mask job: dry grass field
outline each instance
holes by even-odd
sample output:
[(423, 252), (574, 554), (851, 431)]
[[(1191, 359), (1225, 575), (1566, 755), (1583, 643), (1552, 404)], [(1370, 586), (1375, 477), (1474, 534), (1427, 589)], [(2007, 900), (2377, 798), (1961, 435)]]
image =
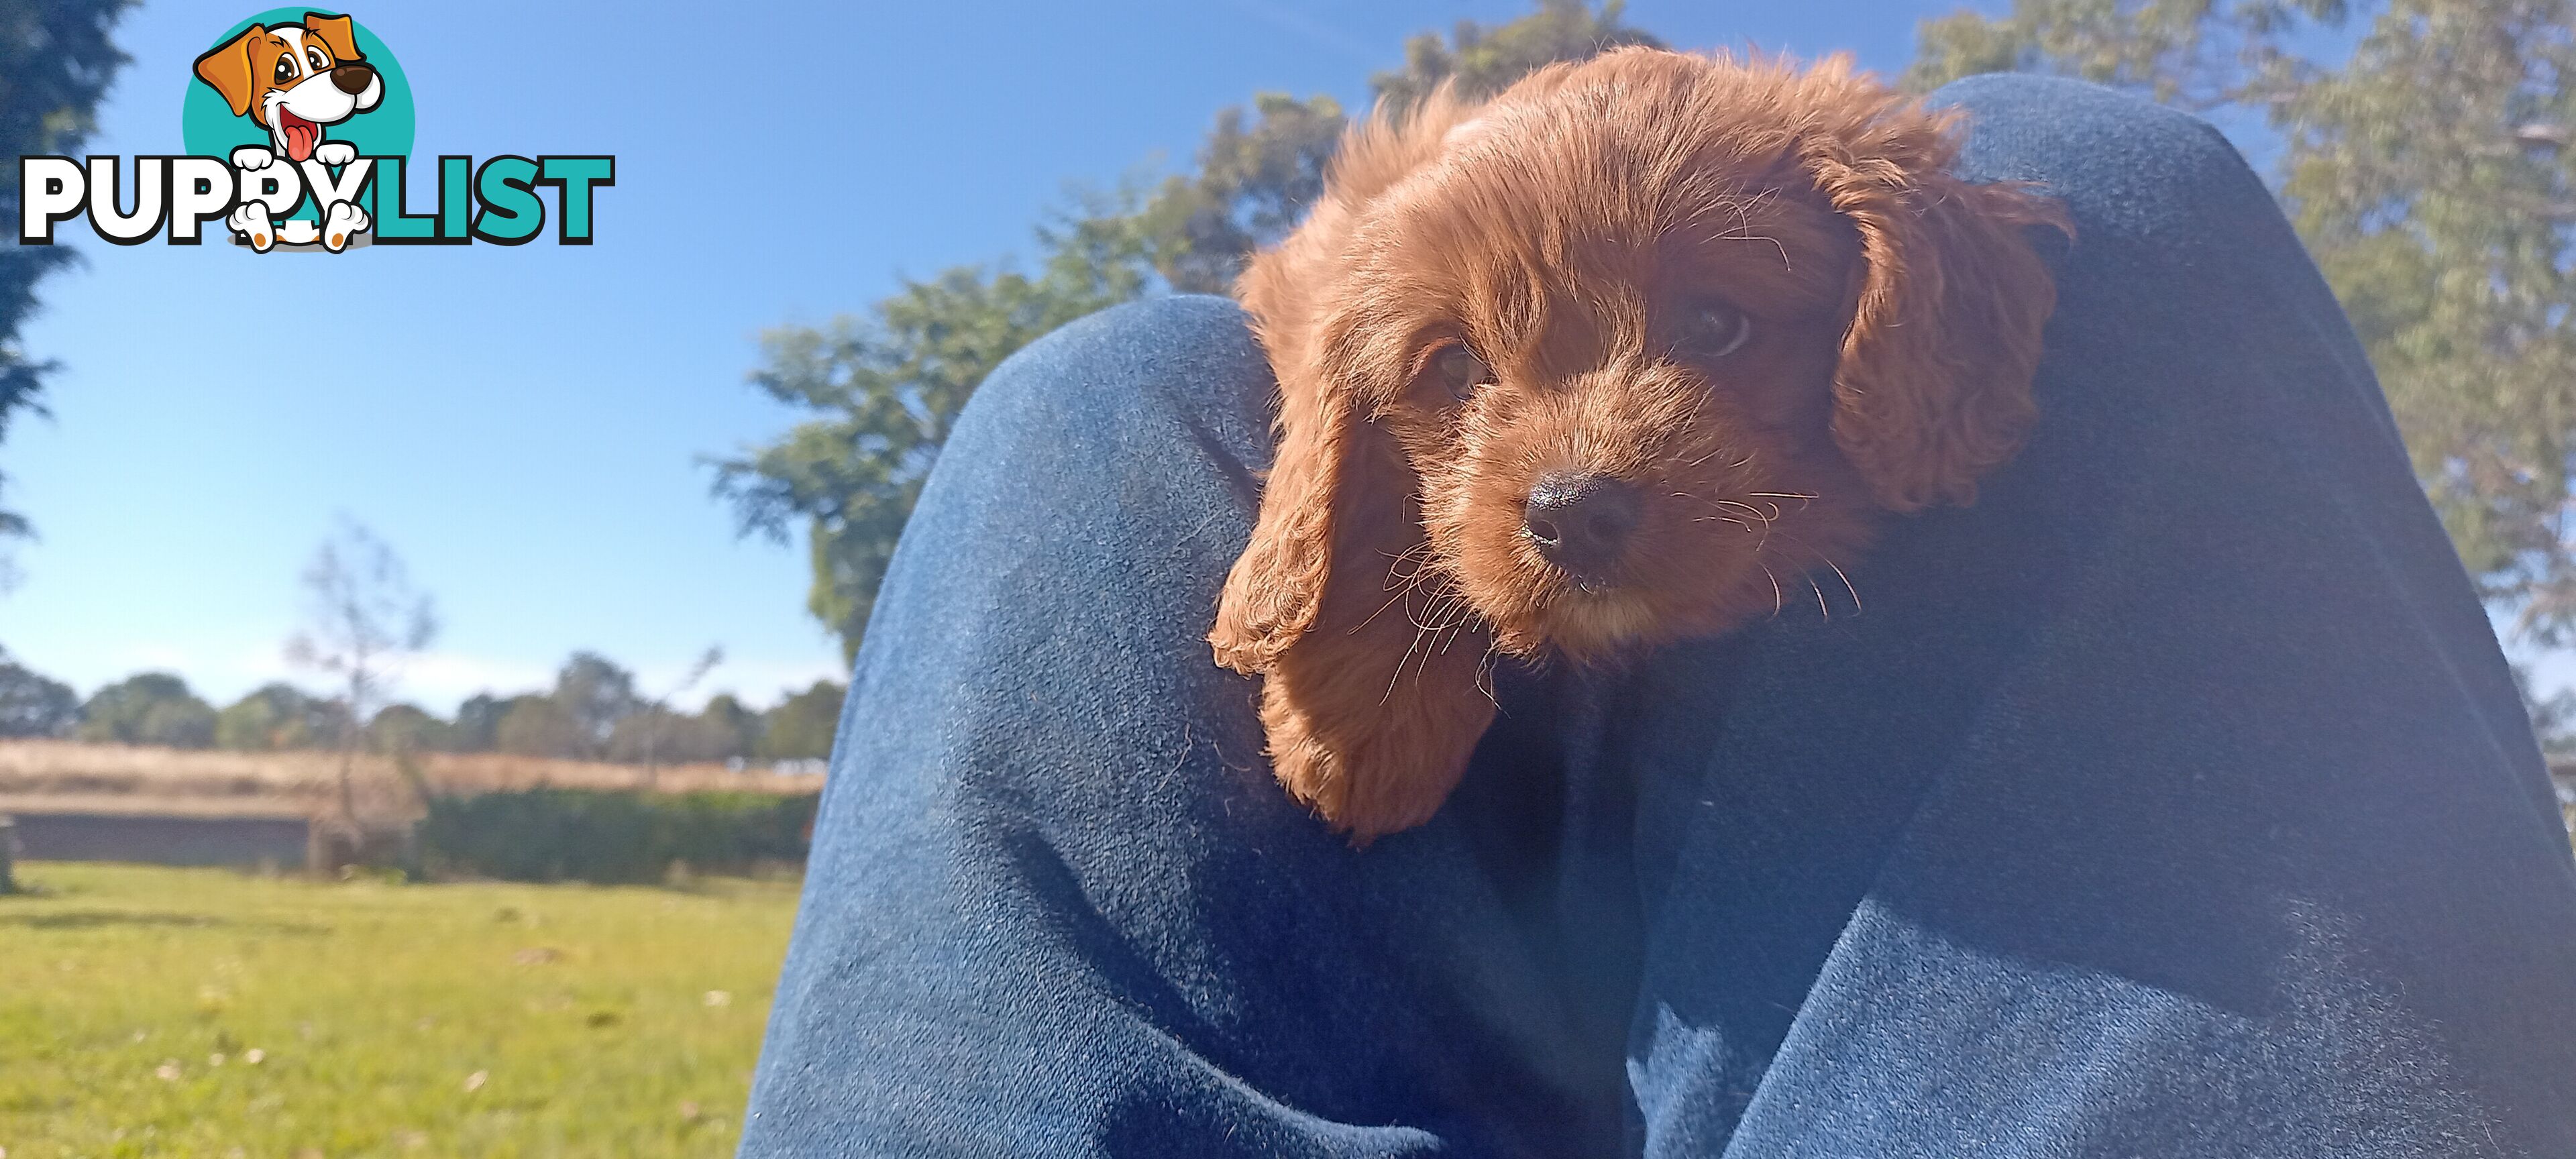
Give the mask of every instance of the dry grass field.
[[(190, 815), (288, 811), (317, 814), (336, 811), (340, 755), (324, 751), (238, 752), (94, 744), (54, 740), (0, 740), (0, 812), (33, 807)], [(654, 788), (663, 791), (726, 790), (781, 793), (818, 792), (823, 780), (818, 768), (695, 764), (663, 766), (650, 778), (641, 766), (483, 754), (424, 753), (412, 759), (417, 773), (434, 791), (459, 794), (540, 786), (613, 789)], [(360, 817), (372, 824), (400, 824), (421, 814), (419, 797), (391, 758), (364, 753), (356, 759), (353, 778)]]

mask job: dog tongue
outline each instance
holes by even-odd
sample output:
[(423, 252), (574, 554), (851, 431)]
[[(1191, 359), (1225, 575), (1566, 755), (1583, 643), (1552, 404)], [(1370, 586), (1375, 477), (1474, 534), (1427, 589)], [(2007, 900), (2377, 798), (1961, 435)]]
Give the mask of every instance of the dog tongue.
[(281, 126), (285, 132), (287, 149), (291, 160), (300, 163), (310, 158), (318, 142), (320, 130), (318, 125), (281, 109), (280, 114)]

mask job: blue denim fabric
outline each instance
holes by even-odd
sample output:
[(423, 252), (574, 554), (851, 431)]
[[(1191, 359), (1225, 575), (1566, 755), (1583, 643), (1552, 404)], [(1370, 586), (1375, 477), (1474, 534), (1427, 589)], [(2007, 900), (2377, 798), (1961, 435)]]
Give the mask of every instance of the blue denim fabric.
[(960, 422), (899, 552), (859, 659), (801, 912), (748, 1116), (743, 1155), (1524, 1156), (2576, 1156), (2576, 871), (2508, 673), (2343, 317), (2257, 179), (2197, 120), (2072, 82), (1994, 76), (1943, 91), (1975, 114), (1967, 176), (2038, 180), (2069, 202), (2081, 239), (2063, 251), (2036, 437), (1973, 506), (1909, 518), (1841, 586), (1731, 638), (1670, 648), (1622, 674), (1506, 672), (1505, 711), (1450, 806), (1428, 826), (1352, 852), (1269, 781), (1249, 681), (1215, 668), (1202, 641), (1220, 580), (1247, 536), (1267, 447), (1267, 370), (1232, 304), (1176, 297), (1075, 323), (996, 371)]

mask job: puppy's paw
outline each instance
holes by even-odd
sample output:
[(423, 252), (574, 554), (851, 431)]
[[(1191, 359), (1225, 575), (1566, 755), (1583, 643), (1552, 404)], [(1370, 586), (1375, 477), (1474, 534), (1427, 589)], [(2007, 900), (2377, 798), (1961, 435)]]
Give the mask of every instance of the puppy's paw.
[(370, 224), (364, 211), (349, 202), (334, 202), (328, 209), (322, 222), (322, 242), (330, 252), (339, 252), (346, 248), (358, 233), (364, 232)]
[(315, 147), (312, 155), (314, 159), (327, 166), (340, 166), (349, 164), (355, 160), (358, 154), (354, 146), (348, 142), (338, 141), (325, 141)]
[(242, 146), (234, 150), (231, 155), (232, 165), (237, 169), (245, 171), (255, 171), (268, 168), (276, 160), (270, 150), (259, 146)]
[(227, 217), (227, 224), (235, 233), (247, 237), (255, 251), (264, 253), (274, 245), (276, 239), (274, 229), (263, 203), (252, 201), (237, 206)]

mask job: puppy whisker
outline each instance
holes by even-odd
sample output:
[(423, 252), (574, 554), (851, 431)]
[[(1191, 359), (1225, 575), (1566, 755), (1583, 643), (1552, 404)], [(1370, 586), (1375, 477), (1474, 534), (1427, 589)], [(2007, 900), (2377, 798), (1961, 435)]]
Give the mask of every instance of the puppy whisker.
[(1768, 235), (1732, 233), (1720, 235), (1721, 240), (1741, 240), (1769, 242), (1774, 245), (1782, 260), (1784, 270), (1794, 270), (1794, 264), (1786, 246), (1775, 237)]
[(1404, 602), (1414, 591), (1420, 581), (1410, 581), (1401, 587), (1394, 590), (1394, 594), (1367, 617), (1348, 630), (1347, 634), (1355, 634), (1379, 617), (1389, 608), (1400, 602)]
[(1758, 533), (1758, 529), (1751, 524), (1735, 517), (1723, 515), (1696, 517), (1691, 522), (1707, 522), (1714, 521), (1730, 523), (1743, 529), (1748, 533)]
[(1465, 633), (1466, 628), (1472, 617), (1461, 615), (1447, 630), (1447, 640), (1439, 645), (1441, 655), (1447, 655), (1450, 650)]
[[(1422, 617), (1412, 617), (1416, 626), (1425, 631), (1435, 632), (1446, 631), (1455, 621), (1454, 614), (1465, 602), (1453, 592), (1443, 592), (1435, 597), (1424, 609)], [(1408, 606), (1409, 616), (1412, 609)]]
[(1722, 444), (1713, 448), (1706, 454), (1689, 462), (1687, 468), (1695, 470), (1703, 465), (1710, 459), (1724, 452), (1727, 448)]
[(1428, 584), (1437, 583), (1442, 585), (1444, 591), (1454, 589), (1452, 578), (1429, 559), (1428, 549), (1432, 546), (1426, 541), (1396, 558), (1400, 561), (1418, 551), (1426, 553), (1414, 570), (1404, 575), (1401, 583), (1395, 582), (1398, 577), (1390, 570), (1390, 582), (1383, 590), (1391, 592), (1390, 597), (1368, 616), (1348, 630), (1348, 634), (1356, 634), (1399, 602), (1407, 602), (1407, 616), (1411, 618), (1409, 597), (1418, 593)]
[(1400, 657), (1379, 703), (1383, 705), (1392, 699), (1396, 688), (1400, 685), (1406, 664), (1411, 661), (1417, 650), (1421, 648), (1428, 632), (1419, 629), (1418, 623), (1417, 630), (1413, 635), (1404, 654)]
[(1865, 607), (1849, 577), (1840, 566), (1829, 559), (1824, 559), (1827, 565), (1845, 585), (1848, 593), (1854, 601), (1856, 614), (1865, 612)]
[(1853, 600), (1855, 613), (1865, 612), (1865, 608), (1851, 580), (1841, 567), (1822, 552), (1817, 550), (1803, 540), (1784, 532), (1784, 538), (1804, 549), (1836, 574)]
[(1768, 514), (1748, 504), (1732, 500), (1719, 499), (1707, 501), (1722, 509), (1738, 509), (1762, 521), (1767, 525), (1777, 520), (1780, 516), (1777, 508), (1773, 507)]
[(1778, 514), (1776, 510), (1768, 516), (1748, 505), (1730, 500), (1714, 500), (1713, 503), (1722, 510), (1729, 508), (1739, 509), (1761, 521), (1761, 539), (1754, 548), (1757, 553), (1766, 545)]
[(1800, 511), (1806, 510), (1811, 502), (1821, 497), (1817, 494), (1801, 492), (1746, 492), (1747, 497), (1781, 500), (1796, 500)]
[[(1731, 523), (1744, 528), (1748, 531), (1756, 530), (1752, 525), (1739, 518), (1722, 513), (1727, 509), (1724, 505), (1689, 492), (1677, 491), (1671, 493), (1673, 497), (1712, 505), (1721, 513), (1709, 516), (1694, 517), (1691, 522), (1721, 521)], [(1759, 513), (1755, 513), (1757, 518), (1761, 517)]]
[[(1433, 545), (1427, 540), (1408, 548), (1404, 553), (1390, 555), (1380, 552), (1391, 560), (1389, 568), (1389, 583), (1383, 590), (1396, 591), (1395, 580), (1402, 579), (1409, 581), (1417, 579), (1430, 562), (1429, 555)], [(1413, 565), (1410, 571), (1398, 571), (1407, 562)]]
[(1408, 600), (1405, 608), (1407, 619), (1418, 631), (1425, 632), (1438, 631), (1438, 625), (1429, 621), (1436, 620), (1446, 595), (1435, 594), (1429, 603), (1417, 614), (1414, 605)]

